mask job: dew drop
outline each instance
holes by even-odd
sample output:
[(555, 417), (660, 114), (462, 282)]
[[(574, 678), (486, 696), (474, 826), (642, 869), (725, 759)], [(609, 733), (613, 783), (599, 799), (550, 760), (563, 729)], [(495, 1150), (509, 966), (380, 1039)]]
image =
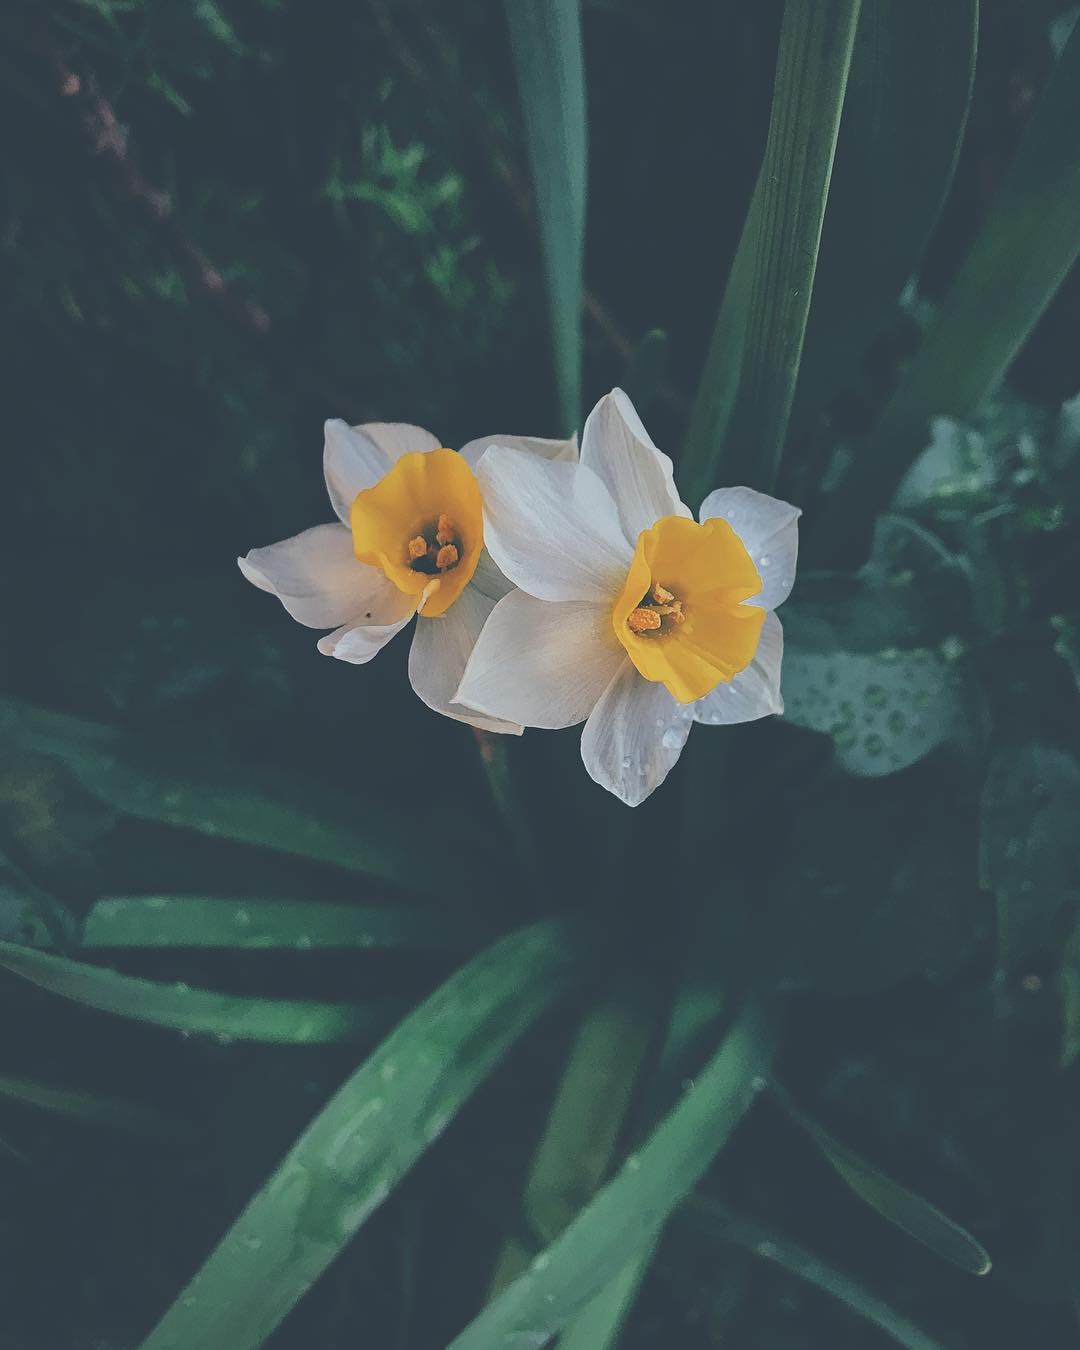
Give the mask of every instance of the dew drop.
[(881, 737), (874, 732), (865, 738), (864, 743), (864, 747), (867, 753), (872, 756), (876, 756), (882, 753), (884, 745)]
[(681, 747), (682, 739), (675, 730), (670, 729), (664, 733), (661, 743), (664, 749), (671, 751), (677, 750)]
[(879, 684), (874, 683), (867, 686), (865, 692), (866, 701), (871, 707), (880, 708), (887, 702), (886, 690)]
[(623, 769), (629, 769), (632, 764), (632, 760), (628, 755), (622, 758), (621, 764)]
[(303, 934), (297, 938), (296, 945), (297, 949), (304, 950), (310, 949), (312, 946), (312, 940), (310, 936), (306, 934)]
[(771, 560), (770, 555), (764, 554), (759, 557), (758, 562), (759, 566), (764, 567), (769, 567)]

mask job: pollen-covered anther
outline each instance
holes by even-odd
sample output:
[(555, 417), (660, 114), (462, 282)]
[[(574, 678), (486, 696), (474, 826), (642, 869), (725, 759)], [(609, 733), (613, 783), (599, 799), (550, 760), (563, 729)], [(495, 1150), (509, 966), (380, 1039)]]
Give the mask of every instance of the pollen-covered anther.
[(455, 543), (455, 533), (453, 524), (449, 517), (446, 513), (441, 513), (438, 517), (435, 538), (437, 544), (441, 546), (449, 545)]
[(453, 543), (446, 543), (439, 548), (435, 558), (436, 566), (440, 572), (448, 570), (456, 565), (459, 560), (459, 551)]
[(421, 534), (409, 540), (408, 545), (408, 553), (410, 560), (415, 561), (425, 557), (428, 552), (428, 544), (426, 539)]
[(634, 633), (642, 633), (659, 630), (662, 623), (661, 615), (653, 608), (641, 606), (633, 609), (627, 618), (627, 625)]
[(654, 583), (650, 593), (652, 601), (658, 606), (669, 604), (675, 599), (674, 593), (671, 592), (658, 583)]

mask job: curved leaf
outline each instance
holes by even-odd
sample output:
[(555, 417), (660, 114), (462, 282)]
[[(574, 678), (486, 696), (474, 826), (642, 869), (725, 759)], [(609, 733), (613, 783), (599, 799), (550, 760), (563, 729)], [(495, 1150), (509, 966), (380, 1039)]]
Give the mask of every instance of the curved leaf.
[(84, 948), (224, 948), (241, 950), (460, 947), (477, 936), (476, 926), (458, 916), (405, 905), (383, 906), (338, 904), (284, 900), (234, 899), (204, 896), (155, 895), (102, 898), (93, 905), (84, 923), (82, 942)]
[(144, 1343), (141, 1350), (175, 1350), (186, 1345), (207, 1350), (257, 1350), (446, 1126), (522, 1034), (567, 989), (581, 952), (567, 926), (549, 921), (515, 933), (494, 944), (445, 983), (401, 1023), (321, 1110)]
[(790, 1119), (808, 1135), (825, 1158), (854, 1193), (883, 1217), (945, 1260), (974, 1275), (985, 1275), (991, 1268), (991, 1260), (985, 1249), (969, 1233), (921, 1196), (894, 1181), (838, 1140), (795, 1106), (785, 1093), (774, 1084), (776, 1099)]
[(240, 768), (175, 746), (146, 741), (120, 729), (6, 699), (0, 700), (0, 732), (27, 748), (53, 756), (65, 764), (91, 793), (127, 815), (307, 858), (423, 889), (441, 899), (445, 875), (457, 863), (475, 872), (478, 857), (490, 856), (490, 841), (470, 819), (443, 821), (438, 814), (425, 819), (426, 848), (417, 848), (415, 832), (399, 813), (377, 811), (367, 802), (349, 802), (320, 785)]
[(682, 1216), (694, 1229), (741, 1248), (775, 1264), (834, 1298), (909, 1350), (945, 1350), (941, 1344), (927, 1335), (882, 1300), (791, 1241), (709, 1199), (695, 1195), (682, 1212)]
[(693, 1187), (725, 1144), (755, 1097), (758, 1079), (768, 1070), (774, 1047), (774, 1033), (760, 1006), (748, 1005), (696, 1082), (618, 1173), (514, 1282), (499, 1294), (453, 1341), (449, 1350), (491, 1350), (498, 1346), (543, 1346), (580, 1312), (633, 1260), (651, 1246), (673, 1209)]
[(1080, 25), (1073, 32), (1032, 117), (986, 219), (923, 344), (814, 529), (815, 557), (832, 563), (849, 561), (866, 544), (871, 520), (891, 498), (906, 470), (926, 444), (930, 419), (936, 415), (968, 416), (1004, 377), (1008, 367), (1080, 254), (1080, 143), (1075, 132), (1080, 121)]
[(119, 1102), (77, 1089), (59, 1087), (31, 1080), (0, 1075), (0, 1096), (17, 1103), (72, 1117), (79, 1120), (137, 1130), (160, 1127), (166, 1123), (148, 1108), (140, 1104)]
[(95, 1009), (176, 1030), (265, 1042), (305, 1044), (324, 1043), (366, 1037), (387, 1021), (386, 1005), (369, 1007), (242, 996), (215, 992), (178, 983), (167, 984), (135, 977), (8, 943), (0, 943), (0, 966), (43, 989)]

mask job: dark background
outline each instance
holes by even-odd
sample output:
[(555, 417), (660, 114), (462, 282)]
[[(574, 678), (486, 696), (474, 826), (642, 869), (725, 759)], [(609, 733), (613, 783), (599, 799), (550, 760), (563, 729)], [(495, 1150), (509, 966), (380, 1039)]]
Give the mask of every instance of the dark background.
[[(1, 693), (265, 766), (299, 770), (424, 825), (416, 767), (451, 763), (456, 788), (488, 811), (469, 731), (421, 709), (405, 681), (405, 640), (361, 670), (317, 656), (312, 635), (242, 581), (234, 556), (329, 518), (320, 469), (323, 419), (408, 420), (430, 428), (451, 447), (486, 432), (557, 435), (544, 291), (503, 9), (494, 3), (13, 3), (0, 13), (4, 436), (0, 575), (3, 579)], [(1075, 1344), (1080, 1251), (1073, 1232), (1076, 1086), (1056, 1073), (1056, 1014), (1036, 993), (1013, 1024), (1006, 1053), (986, 1031), (989, 912), (972, 867), (978, 785), (962, 758), (944, 752), (890, 779), (833, 781), (801, 815), (785, 802), (776, 830), (809, 834), (822, 855), (808, 861), (856, 890), (907, 823), (935, 863), (922, 905), (875, 927), (815, 925), (823, 950), (784, 1051), (787, 1081), (847, 1138), (972, 1228), (998, 1259), (984, 1281), (953, 1272), (859, 1205), (779, 1113), (764, 1106), (721, 1163), (725, 1192), (875, 1289), (954, 1350)], [(137, 1344), (313, 1111), (357, 1060), (357, 1050), (282, 1050), (191, 1041), (65, 1005), (2, 978), (5, 1069), (152, 1105), (166, 1124), (132, 1137), (0, 1104), (0, 1132), (31, 1160), (0, 1159), (0, 1344), (13, 1350), (116, 1350)], [(585, 402), (635, 377), (656, 443), (676, 451), (765, 138), (780, 7), (608, 1), (585, 5), (590, 147)], [(278, 1333), (274, 1347), (439, 1347), (472, 1314), (565, 1044), (567, 1018), (537, 1032)], [(0, 846), (76, 918), (97, 894), (157, 889), (356, 898), (356, 879), (111, 816), (47, 760), (10, 749), (0, 767)], [(649, 1281), (626, 1346), (873, 1350), (886, 1338), (767, 1263), (673, 1233)], [(975, 98), (954, 186), (920, 272), (921, 295), (939, 299), (964, 256), (1054, 60), (1047, 29), (1059, 5), (992, 0), (983, 9)], [(241, 990), (346, 998), (356, 985), (416, 1000), (448, 967), (434, 959), (231, 960), (206, 956), (142, 959), (139, 971)], [(1046, 411), (1080, 390), (1080, 280), (1071, 276), (1010, 373), (1012, 393)], [(584, 780), (563, 791), (576, 753), (573, 733), (523, 748), (536, 817), (557, 841), (562, 817), (585, 803), (606, 832), (619, 811)], [(917, 329), (898, 309), (831, 410), (830, 435), (856, 435), (871, 422)], [(1035, 716), (1076, 740), (1076, 686), (1040, 651), (1050, 694)], [(816, 765), (824, 752), (810, 733), (770, 726), (764, 743), (787, 763)], [(631, 354), (653, 328), (669, 334), (661, 380), (636, 375)], [(446, 903), (468, 905), (481, 881), (450, 885)], [(750, 822), (751, 847), (768, 849), (769, 828)], [(484, 897), (514, 920), (517, 897)]]

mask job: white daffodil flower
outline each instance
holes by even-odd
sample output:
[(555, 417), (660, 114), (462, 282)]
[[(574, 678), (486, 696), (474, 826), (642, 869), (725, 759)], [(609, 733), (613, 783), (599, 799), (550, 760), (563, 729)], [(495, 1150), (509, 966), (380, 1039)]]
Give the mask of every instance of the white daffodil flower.
[(338, 419), (325, 423), (324, 473), (329, 496), (339, 522), (318, 525), (282, 542), (255, 549), (237, 561), (244, 576), (256, 586), (276, 596), (294, 619), (309, 627), (334, 629), (317, 643), (320, 652), (357, 665), (370, 661), (415, 615), (419, 616), (410, 652), (409, 677), (416, 695), (435, 711), (486, 730), (521, 734), (521, 724), (459, 706), (454, 695), (477, 637), (497, 601), (512, 589), (484, 548), (483, 495), (474, 471), (479, 458), (495, 442), (508, 454), (539, 463), (577, 461), (577, 442), (491, 435), (468, 443), (459, 451), (443, 448), (432, 433), (412, 425), (376, 423), (353, 427)]
[(501, 571), (517, 587), (496, 604), (472, 652), (454, 699), (481, 712), (535, 728), (561, 728), (585, 721), (581, 754), (591, 777), (630, 805), (638, 805), (662, 782), (677, 760), (694, 721), (720, 726), (783, 712), (779, 681), (784, 637), (774, 610), (790, 593), (796, 568), (798, 508), (747, 488), (717, 489), (704, 500), (697, 523), (676, 492), (671, 460), (654, 446), (626, 394), (617, 389), (599, 401), (585, 425), (579, 463), (559, 463), (492, 445), (476, 467), (484, 502), (486, 544)]

